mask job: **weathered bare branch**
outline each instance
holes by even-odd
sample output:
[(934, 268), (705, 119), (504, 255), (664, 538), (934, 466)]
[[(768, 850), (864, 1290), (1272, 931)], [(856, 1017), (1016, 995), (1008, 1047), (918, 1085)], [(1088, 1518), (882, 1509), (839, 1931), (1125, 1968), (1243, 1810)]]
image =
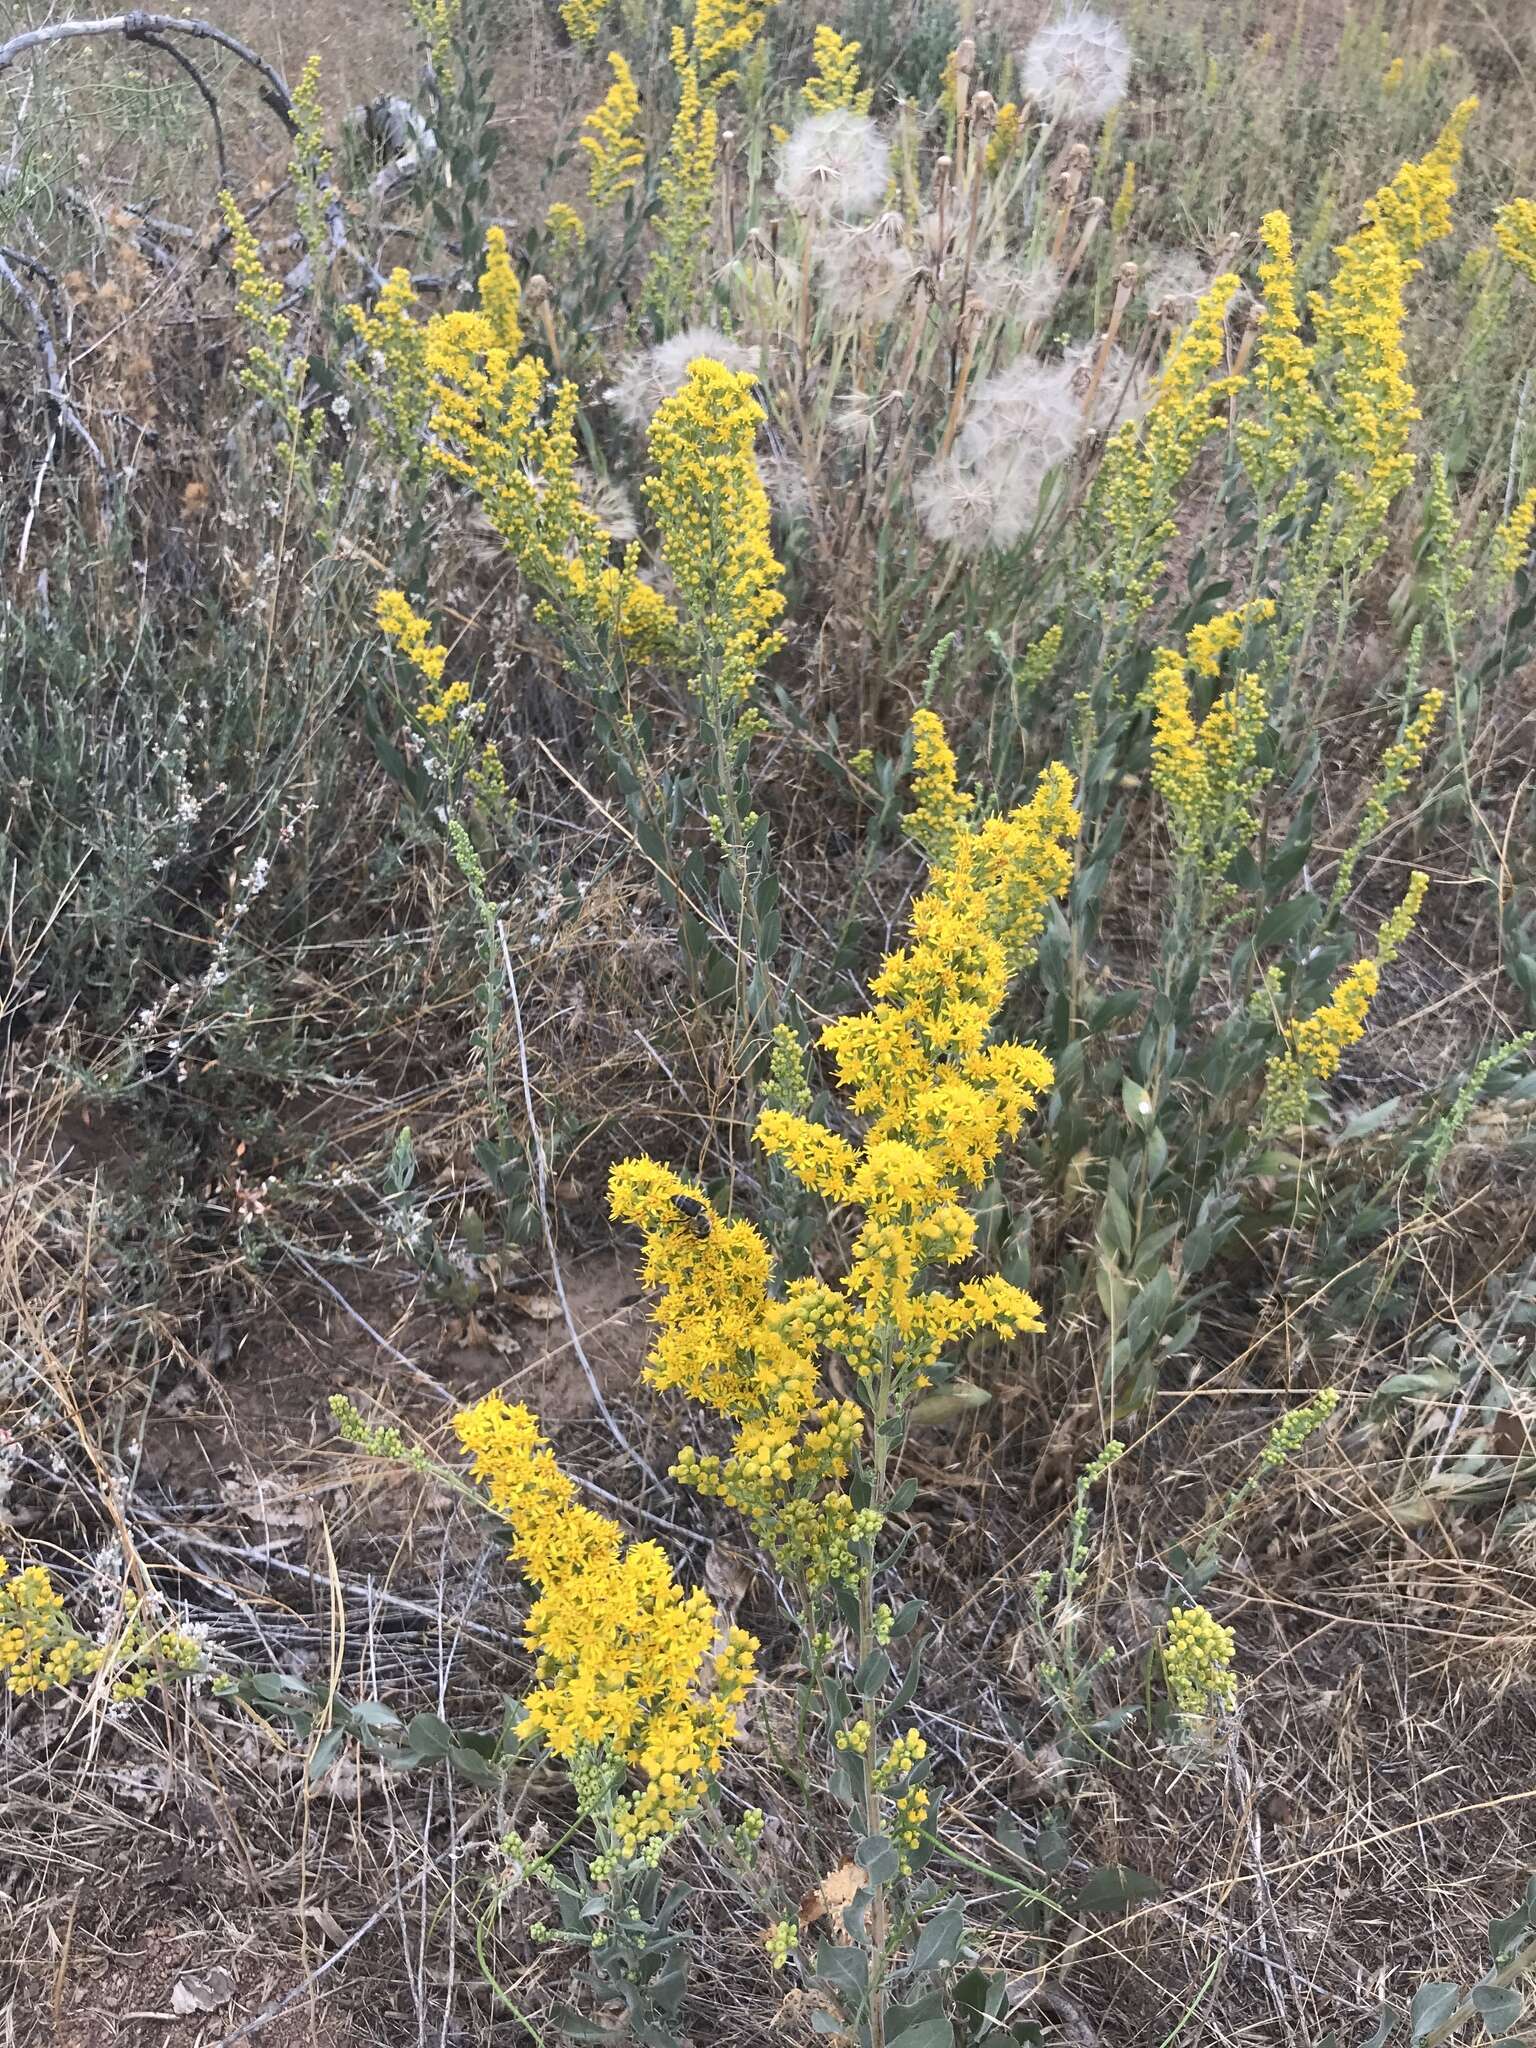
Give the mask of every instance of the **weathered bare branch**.
[(160, 51), (185, 72), (204, 101), (211, 118), (219, 167), (219, 180), (221, 187), (228, 186), (228, 161), (223, 128), (217, 99), (196, 65), (180, 50), (153, 31), (144, 30), (136, 39)]
[(100, 37), (121, 36), (129, 40), (178, 35), (212, 42), (257, 72), (264, 84), (260, 96), (292, 133), (295, 126), (291, 91), (281, 73), (252, 49), (227, 32), (204, 20), (133, 9), (121, 14), (85, 21), (59, 22), (24, 31), (0, 45), (0, 73), (29, 52), (62, 42)]

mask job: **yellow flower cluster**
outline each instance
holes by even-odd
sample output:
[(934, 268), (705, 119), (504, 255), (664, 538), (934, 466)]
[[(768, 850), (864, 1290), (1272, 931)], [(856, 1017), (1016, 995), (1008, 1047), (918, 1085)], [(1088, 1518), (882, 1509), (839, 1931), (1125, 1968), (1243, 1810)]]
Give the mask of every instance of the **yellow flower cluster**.
[(1022, 137), (1022, 113), (1017, 103), (1008, 100), (998, 107), (994, 129), (988, 142), (985, 159), (985, 168), (988, 176), (995, 176), (1018, 150)]
[(539, 1594), (529, 1613), (524, 1640), (535, 1656), (538, 1684), (525, 1700), (521, 1733), (538, 1735), (555, 1755), (584, 1768), (595, 1757), (641, 1776), (641, 1788), (617, 1802), (609, 1815), (619, 1853), (630, 1859), (667, 1837), (697, 1808), (737, 1729), (735, 1708), (753, 1681), (757, 1642), (733, 1627), (723, 1648), (715, 1651), (717, 1620), (704, 1591), (683, 1592), (658, 1544), (626, 1542), (617, 1523), (577, 1503), (575, 1484), (561, 1471), (529, 1410), (491, 1395), (455, 1417), (455, 1428), (492, 1505), (513, 1529), (512, 1557)]
[(738, 62), (748, 53), (764, 25), (769, 7), (778, 0), (696, 0), (692, 25), (692, 50), (701, 80), (712, 95), (739, 81)]
[(1425, 158), (1407, 165), (1362, 208), (1362, 227), (1334, 251), (1338, 264), (1327, 295), (1312, 294), (1311, 306), (1317, 339), (1316, 361), (1331, 390), (1326, 422), (1343, 464), (1338, 481), (1345, 507), (1334, 545), (1335, 563), (1371, 567), (1386, 546), (1386, 516), (1395, 497), (1414, 474), (1409, 432), (1418, 418), (1403, 340), (1406, 286), (1419, 268), (1418, 252), (1451, 230), (1449, 202), (1454, 194), (1463, 133), (1478, 103), (1470, 99), (1459, 106)]
[(763, 415), (752, 395), (754, 378), (703, 356), (690, 363), (683, 387), (659, 405), (647, 430), (653, 469), (643, 488), (659, 529), (661, 553), (681, 598), (701, 670), (695, 684), (700, 697), (731, 709), (743, 704), (763, 663), (783, 642), (773, 623), (783, 610), (782, 571), (770, 544), (770, 506), (755, 463), (754, 444)]
[(1140, 613), (1151, 603), (1162, 568), (1161, 551), (1173, 532), (1171, 513), (1175, 493), (1208, 437), (1223, 423), (1214, 406), (1242, 385), (1241, 376), (1213, 376), (1226, 357), (1226, 310), (1240, 283), (1236, 275), (1224, 274), (1214, 279), (1200, 300), (1193, 319), (1170, 353), (1144, 423), (1126, 422), (1112, 435), (1094, 487), (1093, 507), (1108, 536), (1109, 548), (1097, 579), (1105, 594), (1120, 595), (1132, 613)]
[(1236, 1705), (1237, 1681), (1233, 1666), (1236, 1639), (1232, 1630), (1218, 1623), (1203, 1604), (1173, 1608), (1167, 1624), (1163, 1654), (1164, 1671), (1171, 1701), (1178, 1714), (1199, 1719), (1214, 1709), (1230, 1711)]
[(398, 454), (404, 459), (420, 459), (440, 382), (470, 375), (479, 358), (496, 349), (514, 357), (522, 350), (521, 291), (503, 229), (495, 225), (487, 230), (475, 308), (434, 314), (424, 321), (416, 318), (419, 302), (408, 271), (397, 266), (380, 289), (371, 312), (354, 303), (347, 315), (369, 358), (369, 367), (358, 373), (385, 412)]
[(815, 29), (813, 40), (813, 58), (815, 69), (803, 88), (804, 103), (813, 114), (844, 108), (867, 114), (873, 94), (868, 90), (860, 91), (858, 57), (862, 46), (857, 40), (846, 40), (831, 26), (821, 25)]
[(1130, 223), (1134, 208), (1136, 192), (1136, 166), (1134, 161), (1127, 161), (1121, 183), (1111, 214), (1111, 229), (1116, 234), (1123, 233)]
[(1450, 206), (1457, 189), (1456, 173), (1460, 163), (1465, 132), (1480, 103), (1471, 96), (1457, 106), (1428, 153), (1420, 161), (1404, 163), (1391, 183), (1379, 189), (1362, 207), (1362, 223), (1383, 229), (1404, 257), (1415, 257), (1425, 246), (1450, 234), (1452, 227)]
[(667, 318), (680, 321), (690, 308), (703, 262), (712, 205), (718, 140), (718, 114), (712, 100), (701, 91), (699, 63), (689, 50), (682, 28), (673, 28), (671, 60), (679, 81), (679, 105), (670, 133), (660, 179), (657, 241), (646, 286), (646, 299)]
[(1238, 449), (1257, 493), (1262, 499), (1292, 478), (1294, 485), (1279, 509), (1288, 511), (1292, 495), (1306, 488), (1300, 469), (1306, 443), (1321, 414), (1312, 381), (1313, 351), (1301, 340), (1297, 272), (1289, 217), (1278, 209), (1264, 218), (1262, 232), (1267, 255), (1258, 270), (1265, 311), (1251, 383), (1258, 400), (1257, 415), (1239, 423)]
[(560, 11), (562, 20), (573, 42), (579, 47), (588, 47), (595, 41), (606, 10), (607, 0), (561, 0)]
[(1361, 853), (1385, 826), (1392, 803), (1403, 793), (1420, 770), (1432, 734), (1444, 704), (1444, 692), (1434, 687), (1426, 690), (1401, 736), (1387, 748), (1352, 842), (1340, 864), (1330, 899), (1336, 904), (1346, 895)]
[(508, 794), (504, 767), (494, 742), (487, 739), (475, 749), (476, 728), (485, 715), (485, 704), (472, 700), (469, 685), (462, 681), (444, 682), (447, 652), (434, 638), (430, 623), (413, 609), (401, 590), (380, 591), (375, 601), (375, 614), (381, 630), (422, 679), (427, 688), (414, 708), (416, 720), (431, 743), (431, 759), (453, 780), (460, 775), (475, 795), (494, 809), (506, 804)]
[(552, 602), (594, 629), (613, 628), (636, 652), (651, 653), (673, 623), (669, 606), (639, 577), (636, 550), (630, 549), (621, 568), (607, 561), (611, 537), (580, 494), (575, 424), (578, 391), (571, 382), (560, 383), (549, 402), (550, 384), (542, 365), (532, 356), (515, 361), (504, 346), (472, 346), (433, 376), (432, 459), (471, 488), (524, 575)]
[(454, 83), (452, 64), (453, 40), (463, 0), (407, 0), (412, 20), (427, 46), (433, 70), (440, 87), (445, 91), (451, 90)]
[(589, 196), (597, 206), (608, 206), (633, 188), (645, 160), (645, 149), (637, 131), (640, 108), (639, 94), (626, 59), (616, 50), (607, 54), (613, 80), (603, 100), (586, 117), (577, 143), (588, 154)]
[(0, 1556), (0, 1675), (11, 1694), (23, 1695), (66, 1686), (97, 1671), (105, 1653), (75, 1629), (45, 1567), (30, 1566), (12, 1574), (6, 1559)]
[(921, 1846), (924, 1829), (930, 1809), (930, 1795), (924, 1786), (915, 1786), (903, 1792), (893, 1805), (892, 1836), (900, 1853), (900, 1864), (903, 1874), (911, 1870), (913, 1858)]
[(1330, 1417), (1338, 1406), (1340, 1395), (1336, 1388), (1321, 1389), (1311, 1400), (1287, 1414), (1270, 1432), (1259, 1461), (1262, 1469), (1274, 1470), (1286, 1463)]
[(1157, 649), (1143, 699), (1153, 716), (1151, 779), (1169, 809), (1177, 847), (1214, 877), (1255, 830), (1254, 802), (1265, 778), (1258, 755), (1267, 715), (1266, 694), (1256, 673), (1241, 671), (1198, 723), (1191, 704), (1189, 674), (1211, 681), (1218, 675), (1222, 656), (1239, 646), (1250, 623), (1272, 618), (1275, 607), (1271, 600), (1260, 600), (1217, 616), (1189, 632), (1184, 653), (1172, 648)]
[(236, 313), (249, 338), (248, 356), (241, 370), (241, 382), (255, 395), (268, 401), (286, 422), (291, 432), (298, 432), (301, 419), (301, 399), (309, 362), (303, 355), (285, 364), (284, 355), (291, 327), (287, 317), (279, 311), (283, 293), (281, 282), (266, 271), (255, 235), (230, 192), (222, 190), (218, 199), (229, 238), (236, 283)]
[(871, 1008), (830, 1025), (821, 1038), (854, 1110), (869, 1120), (858, 1144), (788, 1108), (765, 1109), (756, 1128), (763, 1149), (812, 1191), (863, 1210), (846, 1272), (836, 1284), (806, 1278), (772, 1294), (773, 1259), (752, 1225), (720, 1217), (672, 1170), (643, 1159), (617, 1165), (610, 1181), (610, 1210), (645, 1233), (645, 1283), (662, 1291), (648, 1375), (656, 1385), (681, 1389), (738, 1423), (727, 1459), (682, 1454), (676, 1474), (742, 1511), (783, 1566), (816, 1584), (853, 1575), (855, 1547), (875, 1532), (840, 1488), (861, 1429), (858, 1406), (822, 1396), (817, 1353), (839, 1353), (873, 1400), (878, 1385), (897, 1403), (925, 1384), (934, 1363), (967, 1334), (987, 1329), (1011, 1339), (1044, 1327), (1032, 1297), (996, 1276), (965, 1282), (953, 1293), (921, 1286), (928, 1270), (961, 1262), (974, 1248), (976, 1223), (958, 1197), (981, 1180), (1053, 1077), (1049, 1062), (1032, 1046), (987, 1042), (1012, 977), (1035, 953), (1049, 903), (1067, 888), (1077, 820), (1066, 770), (1049, 768), (1033, 800), (1008, 816), (973, 823), (974, 799), (956, 790), (953, 759), (934, 714), (916, 714), (916, 827), (934, 851), (928, 886), (912, 910), (910, 944), (889, 955), (874, 983)]
[(1492, 542), (1492, 555), (1495, 565), (1505, 580), (1511, 579), (1529, 558), (1533, 530), (1536, 526), (1536, 486), (1518, 500), (1495, 530)]
[(566, 202), (556, 201), (551, 204), (546, 214), (545, 227), (557, 249), (563, 252), (579, 249), (586, 243), (587, 231), (580, 214)]
[(1500, 250), (1506, 259), (1536, 283), (1536, 201), (1526, 198), (1517, 198), (1504, 206), (1495, 218), (1494, 233)]
[(1413, 927), (1427, 891), (1428, 875), (1415, 869), (1402, 901), (1379, 929), (1374, 955), (1361, 958), (1335, 985), (1327, 1001), (1292, 1028), (1286, 1050), (1268, 1062), (1261, 1128), (1268, 1132), (1295, 1127), (1305, 1120), (1313, 1087), (1327, 1082), (1338, 1070), (1345, 1052), (1363, 1037), (1371, 1003), (1379, 989), (1381, 973), (1395, 957)]

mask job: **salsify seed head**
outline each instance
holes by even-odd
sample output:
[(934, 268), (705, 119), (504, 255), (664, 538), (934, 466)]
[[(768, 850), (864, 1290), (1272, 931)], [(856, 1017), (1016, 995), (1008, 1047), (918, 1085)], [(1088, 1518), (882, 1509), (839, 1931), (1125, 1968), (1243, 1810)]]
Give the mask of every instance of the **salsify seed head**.
[(798, 211), (853, 220), (868, 216), (883, 201), (890, 181), (891, 157), (887, 141), (871, 117), (848, 108), (837, 108), (810, 116), (795, 127), (781, 147), (778, 191)]
[(1020, 74), (1025, 90), (1054, 117), (1087, 123), (1100, 120), (1126, 96), (1131, 62), (1131, 47), (1117, 22), (1088, 8), (1068, 7), (1039, 30), (1022, 55)]

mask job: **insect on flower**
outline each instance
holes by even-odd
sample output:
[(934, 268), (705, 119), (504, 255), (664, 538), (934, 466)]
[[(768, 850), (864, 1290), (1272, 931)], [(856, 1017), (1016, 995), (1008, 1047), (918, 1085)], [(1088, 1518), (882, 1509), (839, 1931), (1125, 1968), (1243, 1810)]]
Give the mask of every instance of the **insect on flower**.
[(706, 1239), (711, 1235), (712, 1212), (708, 1204), (689, 1194), (679, 1193), (673, 1196), (674, 1206), (686, 1219), (692, 1232), (697, 1238)]

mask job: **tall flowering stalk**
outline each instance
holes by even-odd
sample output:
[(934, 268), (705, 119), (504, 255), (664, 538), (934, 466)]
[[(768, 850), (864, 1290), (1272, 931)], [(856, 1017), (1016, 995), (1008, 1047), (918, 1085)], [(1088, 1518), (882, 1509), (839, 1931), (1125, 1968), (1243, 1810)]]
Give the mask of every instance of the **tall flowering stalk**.
[[(729, 1422), (733, 1439), (725, 1454), (683, 1449), (673, 1476), (737, 1509), (800, 1593), (806, 1648), (831, 1746), (834, 1785), (864, 1834), (858, 1853), (869, 1884), (862, 1928), (868, 1974), (856, 2017), (881, 2042), (888, 1884), (919, 1869), (931, 1849), (930, 1800), (920, 1742), (885, 1734), (893, 1617), (877, 1604), (878, 1538), (895, 1499), (894, 1468), (911, 1399), (946, 1375), (956, 1345), (984, 1330), (1011, 1341), (1044, 1327), (1034, 1299), (996, 1275), (943, 1283), (975, 1250), (977, 1224), (966, 1203), (1053, 1079), (1050, 1063), (1036, 1048), (992, 1036), (1012, 979), (1034, 958), (1050, 904), (1067, 888), (1077, 818), (1067, 771), (1050, 767), (1031, 801), (1006, 817), (980, 818), (975, 796), (961, 789), (939, 719), (919, 712), (913, 724), (916, 802), (906, 824), (930, 861), (928, 886), (912, 908), (908, 941), (884, 960), (866, 1009), (827, 1027), (821, 1038), (854, 1121), (851, 1136), (787, 1108), (763, 1111), (756, 1132), (764, 1151), (804, 1188), (860, 1216), (842, 1275), (781, 1282), (767, 1244), (751, 1223), (719, 1214), (696, 1186), (663, 1164), (636, 1158), (614, 1168), (609, 1194), (613, 1216), (641, 1228), (659, 1332), (646, 1369), (653, 1385), (682, 1390)], [(820, 1360), (841, 1358), (852, 1392), (836, 1397), (822, 1383)], [(844, 1618), (853, 1638), (836, 1647)]]
[(1266, 725), (1267, 701), (1262, 683), (1253, 671), (1241, 670), (1198, 722), (1190, 704), (1190, 677), (1214, 681), (1224, 655), (1240, 647), (1249, 625), (1272, 618), (1275, 606), (1268, 599), (1222, 614), (1189, 632), (1184, 652), (1164, 647), (1157, 651), (1145, 695), (1153, 716), (1151, 781), (1167, 805), (1178, 851), (1213, 879), (1219, 876), (1234, 852), (1252, 836), (1257, 823), (1254, 804), (1266, 778), (1260, 759), (1260, 744)]

